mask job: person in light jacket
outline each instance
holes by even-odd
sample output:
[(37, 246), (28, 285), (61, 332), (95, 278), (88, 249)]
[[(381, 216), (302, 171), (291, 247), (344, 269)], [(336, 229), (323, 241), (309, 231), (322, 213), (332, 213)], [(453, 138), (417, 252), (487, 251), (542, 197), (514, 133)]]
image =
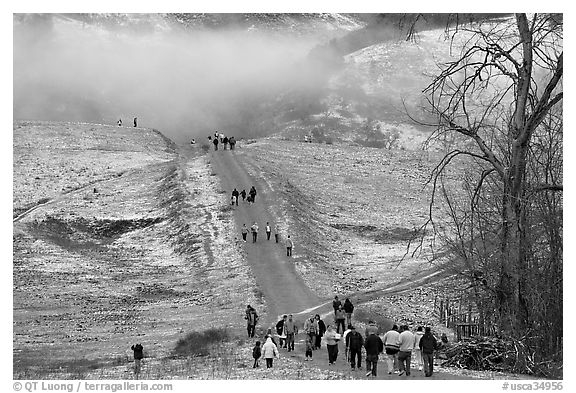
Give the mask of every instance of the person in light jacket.
[(262, 347), (262, 356), (266, 361), (267, 368), (272, 368), (273, 366), (273, 359), (275, 358), (279, 358), (279, 354), (278, 350), (276, 346), (272, 341), (272, 337), (268, 337), (265, 343)]
[(329, 365), (333, 365), (337, 359), (338, 353), (338, 342), (340, 339), (340, 334), (336, 333), (332, 325), (327, 326), (327, 331), (324, 336), (324, 339), (326, 343), (328, 354)]
[(293, 242), (289, 234), (286, 241), (287, 256), (292, 256)]

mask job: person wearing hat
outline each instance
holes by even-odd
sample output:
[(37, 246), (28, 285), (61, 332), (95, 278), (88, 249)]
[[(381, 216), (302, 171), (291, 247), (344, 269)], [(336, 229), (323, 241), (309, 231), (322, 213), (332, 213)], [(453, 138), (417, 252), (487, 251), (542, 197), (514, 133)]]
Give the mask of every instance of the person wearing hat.
[(346, 336), (345, 341), (346, 343), (346, 347), (349, 352), (349, 359), (353, 370), (357, 368), (360, 369), (361, 367), (361, 354), (362, 348), (364, 344), (364, 339), (360, 333), (356, 331), (354, 326), (350, 324), (349, 328), (350, 330)]

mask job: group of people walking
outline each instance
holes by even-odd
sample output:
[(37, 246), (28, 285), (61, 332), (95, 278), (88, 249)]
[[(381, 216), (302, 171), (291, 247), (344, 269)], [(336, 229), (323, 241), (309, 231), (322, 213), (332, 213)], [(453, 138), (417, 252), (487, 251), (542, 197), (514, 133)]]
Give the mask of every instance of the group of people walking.
[(244, 188), (240, 193), (235, 187), (233, 190), (231, 194), (231, 205), (239, 206), (239, 198), (241, 197), (243, 202), (247, 202), (247, 203), (251, 204), (255, 203), (257, 192), (254, 186), (251, 186), (251, 187), (248, 194)]
[(211, 140), (214, 145), (214, 150), (217, 151), (219, 143), (222, 144), (224, 150), (228, 150), (227, 149), (229, 145), (231, 151), (235, 149), (236, 141), (234, 136), (229, 137), (223, 134), (224, 133), (219, 133), (216, 131), (213, 136), (208, 136), (208, 139)]
[[(258, 235), (260, 228), (256, 221), (251, 225), (249, 229), (246, 224), (243, 224), (241, 231), (242, 238), (244, 242), (247, 242), (247, 238), (249, 231), (252, 235), (252, 243), (257, 243)], [(278, 243), (280, 242), (280, 235), (279, 230), (277, 226), (272, 227), (269, 222), (266, 222), (265, 229), (266, 236), (266, 240), (269, 241), (271, 237), (272, 231), (274, 234), (275, 242)], [(290, 235), (287, 235), (285, 242), (286, 252), (286, 256), (291, 257), (294, 243)]]
[[(373, 321), (369, 321), (363, 336), (352, 323), (353, 304), (348, 297), (342, 305), (336, 295), (333, 302), (334, 312), (334, 324), (325, 324), (319, 314), (312, 315), (304, 321), (302, 331), (305, 335), (304, 361), (309, 361), (313, 359), (313, 351), (320, 349), (322, 341), (326, 345), (328, 360), (328, 365), (334, 365), (338, 359), (340, 342), (344, 343), (346, 360), (350, 364), (351, 370), (360, 370), (362, 366), (362, 353), (365, 352), (366, 372), (366, 377), (377, 377), (378, 363), (380, 356), (384, 357), (387, 373), (402, 376), (410, 376), (412, 372), (411, 368), (414, 364), (427, 378), (433, 375), (434, 352), (439, 348), (440, 344), (433, 334), (430, 327), (418, 326), (415, 332), (410, 331), (408, 325), (394, 326), (382, 336), (378, 334), (378, 327)], [(280, 356), (279, 348), (283, 348), (290, 352), (295, 351), (295, 337), (298, 333), (298, 326), (292, 314), (282, 316), (275, 326), (279, 342), (277, 343), (272, 334), (272, 328), (268, 329), (264, 339), (265, 344), (261, 347), (259, 340), (253, 349), (254, 367), (258, 367), (258, 360), (262, 358), (266, 359), (267, 367), (273, 367), (273, 359)], [(344, 311), (344, 318), (347, 328), (340, 333), (341, 319), (340, 311)]]

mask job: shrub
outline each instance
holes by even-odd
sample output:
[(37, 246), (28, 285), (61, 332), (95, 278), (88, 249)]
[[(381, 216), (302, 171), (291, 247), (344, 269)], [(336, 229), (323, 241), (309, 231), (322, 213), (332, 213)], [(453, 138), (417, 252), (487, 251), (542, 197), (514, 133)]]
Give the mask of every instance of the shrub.
[(210, 347), (215, 344), (219, 344), (229, 339), (229, 335), (226, 328), (212, 328), (201, 332), (197, 332), (195, 331), (188, 334), (185, 338), (178, 340), (174, 349), (174, 354), (182, 356), (191, 356), (195, 355), (204, 356), (208, 355)]

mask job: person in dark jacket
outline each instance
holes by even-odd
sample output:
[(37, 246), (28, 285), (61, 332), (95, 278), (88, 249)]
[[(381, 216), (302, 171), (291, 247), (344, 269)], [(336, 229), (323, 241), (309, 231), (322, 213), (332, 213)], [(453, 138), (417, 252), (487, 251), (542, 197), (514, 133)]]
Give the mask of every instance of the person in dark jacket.
[(420, 338), (419, 346), (421, 350), (424, 367), (425, 377), (431, 377), (433, 373), (434, 350), (438, 348), (438, 344), (436, 339), (431, 332), (431, 328), (426, 326), (425, 332), (421, 339)]
[(346, 298), (343, 307), (345, 313), (346, 319), (345, 326), (348, 326), (352, 324), (351, 320), (354, 307), (352, 303), (349, 298)]
[(216, 152), (218, 149), (218, 142), (219, 144), (218, 138), (214, 138), (213, 142), (215, 150)]
[(326, 331), (326, 326), (324, 322), (320, 319), (320, 315), (316, 313), (315, 318), (315, 320), (317, 324), (318, 328), (318, 330), (317, 334), (313, 343), (313, 349), (320, 349), (321, 347), (321, 341)]
[(245, 201), (247, 193), (246, 192), (244, 188), (240, 193), (241, 196), (243, 200), (243, 202)]
[(364, 339), (360, 333), (356, 331), (354, 326), (350, 326), (350, 332), (346, 336), (346, 347), (349, 353), (349, 359), (351, 363), (351, 368), (355, 369), (356, 367), (361, 368), (361, 351), (364, 344)]
[(234, 190), (232, 192), (232, 196), (235, 197), (234, 199), (236, 206), (238, 206), (238, 202), (239, 194), (238, 190), (235, 187)]
[(131, 349), (134, 351), (134, 357), (135, 365), (134, 369), (135, 379), (138, 379), (141, 369), (141, 361), (143, 358), (143, 346), (139, 343), (135, 345), (132, 345)]
[(136, 127), (137, 127), (137, 117), (134, 117), (133, 122), (133, 126)]
[(377, 374), (377, 369), (378, 355), (384, 351), (384, 345), (381, 339), (372, 330), (365, 340), (364, 346), (366, 350), (366, 368), (368, 372), (366, 374), (367, 377), (371, 375), (376, 378)]
[(222, 143), (223, 141), (224, 150), (227, 150), (227, 148), (229, 140), (227, 136), (224, 137)]
[(257, 192), (254, 186), (253, 185), (249, 191), (249, 195), (251, 196), (252, 202), (253, 203), (255, 202), (255, 198), (257, 194)]
[(261, 349), (261, 343), (260, 341), (256, 341), (255, 346), (253, 349), (253, 355), (254, 361), (253, 368), (259, 367), (259, 359), (260, 359), (262, 354)]
[(339, 301), (338, 296), (335, 296), (333, 301), (332, 304), (334, 311), (334, 317), (336, 317), (336, 312), (338, 309), (342, 304), (340, 300)]
[(286, 337), (285, 324), (287, 320), (287, 315), (283, 315), (283, 318), (279, 321), (277, 322), (276, 326), (276, 330), (279, 337), (279, 348), (287, 348), (286, 342), (287, 344)]

